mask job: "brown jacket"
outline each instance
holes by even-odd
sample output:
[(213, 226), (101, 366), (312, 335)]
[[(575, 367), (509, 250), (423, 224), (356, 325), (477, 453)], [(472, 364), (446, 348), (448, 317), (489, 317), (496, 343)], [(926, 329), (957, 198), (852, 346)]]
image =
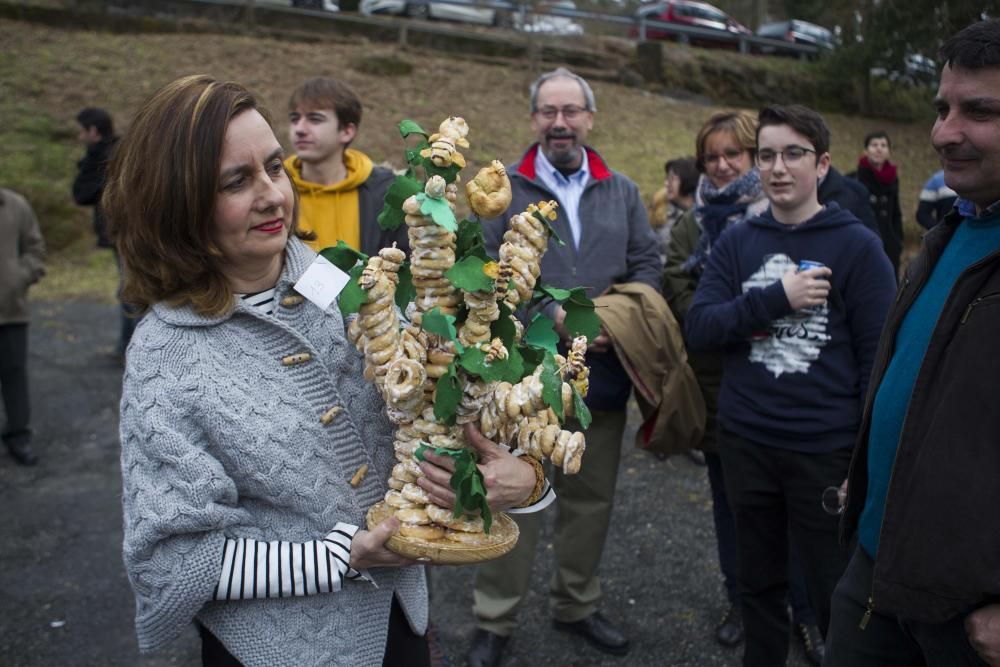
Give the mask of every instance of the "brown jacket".
[(0, 188), (0, 325), (28, 323), (27, 290), (29, 286), (39, 280), (44, 273), (44, 244), (37, 220), (28, 202), (20, 195), (10, 190)]
[(597, 312), (623, 366), (632, 380), (643, 421), (636, 435), (636, 447), (671, 454), (683, 452), (698, 445), (705, 430), (705, 405), (695, 376), (688, 364), (680, 328), (659, 292), (645, 284), (633, 282), (613, 285), (602, 295), (596, 298)]

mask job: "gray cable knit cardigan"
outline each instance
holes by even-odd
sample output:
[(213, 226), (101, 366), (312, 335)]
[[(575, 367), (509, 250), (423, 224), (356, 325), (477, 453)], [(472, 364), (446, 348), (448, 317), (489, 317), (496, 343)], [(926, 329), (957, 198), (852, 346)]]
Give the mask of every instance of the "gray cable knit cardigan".
[[(156, 304), (139, 324), (128, 351), (121, 408), (125, 565), (137, 599), (136, 626), (140, 650), (151, 651), (173, 639), (196, 617), (247, 667), (291, 665), (381, 666), (393, 593), (399, 598), (413, 631), (423, 634), (427, 621), (427, 592), (423, 567), (371, 569), (378, 587), (360, 580), (346, 581), (341, 592), (294, 598), (220, 602), (210, 601), (221, 572), (225, 537), (299, 541), (321, 539), (339, 521), (364, 527), (365, 511), (382, 497), (392, 464), (392, 429), (377, 391), (362, 378), (363, 360), (345, 337), (343, 320), (335, 304), (323, 312), (308, 301), (291, 307), (279, 303), (316, 255), (296, 238), (288, 243), (284, 268), (277, 285), (275, 315), (266, 317), (241, 302), (226, 316), (204, 318), (188, 308)], [(348, 482), (364, 462), (371, 467), (361, 484), (353, 489)], [(310, 361), (285, 366), (281, 359), (297, 353), (310, 353)], [(319, 419), (332, 405), (344, 408), (329, 425)]]

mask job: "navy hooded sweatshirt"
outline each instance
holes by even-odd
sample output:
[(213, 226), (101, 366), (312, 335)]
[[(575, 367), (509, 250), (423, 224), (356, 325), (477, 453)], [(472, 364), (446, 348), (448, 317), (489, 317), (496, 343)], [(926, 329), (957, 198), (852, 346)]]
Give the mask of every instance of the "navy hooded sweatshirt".
[[(806, 452), (822, 453), (852, 446), (859, 428), (864, 397), (882, 327), (896, 290), (895, 276), (878, 237), (853, 215), (832, 202), (812, 218), (796, 226), (781, 224), (769, 212), (726, 230), (714, 246), (685, 321), (686, 337), (691, 350), (722, 349), (724, 362), (718, 419), (723, 428), (760, 444)], [(816, 261), (832, 269), (830, 295), (824, 305), (793, 312), (781, 283), (781, 276), (804, 260)]]

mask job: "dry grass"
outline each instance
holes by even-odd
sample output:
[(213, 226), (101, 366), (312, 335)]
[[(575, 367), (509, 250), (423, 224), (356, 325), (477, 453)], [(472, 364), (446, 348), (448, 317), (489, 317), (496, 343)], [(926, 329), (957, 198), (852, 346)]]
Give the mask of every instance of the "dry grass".
[[(499, 66), (359, 40), (303, 44), (251, 36), (183, 35), (125, 35), (63, 30), (0, 20), (0, 43), (4, 44), (5, 58), (0, 61), (0, 138), (16, 155), (0, 164), (0, 182), (22, 187), (29, 175), (47, 182), (44, 193), (36, 183), (27, 189), (34, 198), (49, 199), (39, 205), (59, 220), (42, 220), (48, 232), (68, 223), (89, 229), (87, 212), (71, 208), (68, 190), (81, 149), (74, 144), (76, 111), (89, 104), (108, 108), (122, 129), (143, 99), (161, 85), (181, 75), (203, 72), (240, 81), (258, 93), (273, 112), (283, 141), (285, 101), (292, 87), (307, 76), (330, 75), (346, 80), (365, 100), (365, 117), (356, 146), (377, 160), (402, 166), (402, 142), (395, 128), (399, 120), (410, 117), (431, 130), (446, 115), (463, 115), (472, 127), (469, 173), (494, 157), (512, 163), (532, 139), (527, 115), (527, 86), (533, 77), (525, 60)], [(662, 164), (667, 158), (692, 153), (695, 131), (715, 108), (673, 100), (638, 89), (598, 81), (594, 85), (599, 111), (590, 140), (612, 166), (634, 179), (646, 196), (662, 184)], [(864, 133), (882, 127), (892, 135), (900, 170), (904, 215), (911, 220), (923, 181), (938, 167), (925, 124), (894, 123), (830, 114), (827, 118), (834, 136), (833, 163), (846, 172), (854, 168)], [(53, 256), (48, 284), (35, 293), (43, 297), (111, 295), (116, 281), (109, 258), (80, 250), (87, 245), (69, 244)], [(361, 57), (401, 59), (415, 65), (411, 75), (378, 77), (357, 70)], [(16, 154), (47, 157), (41, 165)]]

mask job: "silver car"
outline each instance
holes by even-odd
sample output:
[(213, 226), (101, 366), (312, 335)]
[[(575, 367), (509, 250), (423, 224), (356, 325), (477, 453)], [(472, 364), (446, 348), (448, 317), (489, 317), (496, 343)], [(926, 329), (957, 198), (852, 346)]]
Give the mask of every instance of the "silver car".
[(496, 10), (475, 3), (471, 0), (448, 0), (448, 2), (437, 2), (429, 0), (362, 0), (360, 4), (360, 12), (365, 15), (384, 14), (403, 15), (416, 18), (430, 18), (485, 25), (495, 25), (497, 17)]

